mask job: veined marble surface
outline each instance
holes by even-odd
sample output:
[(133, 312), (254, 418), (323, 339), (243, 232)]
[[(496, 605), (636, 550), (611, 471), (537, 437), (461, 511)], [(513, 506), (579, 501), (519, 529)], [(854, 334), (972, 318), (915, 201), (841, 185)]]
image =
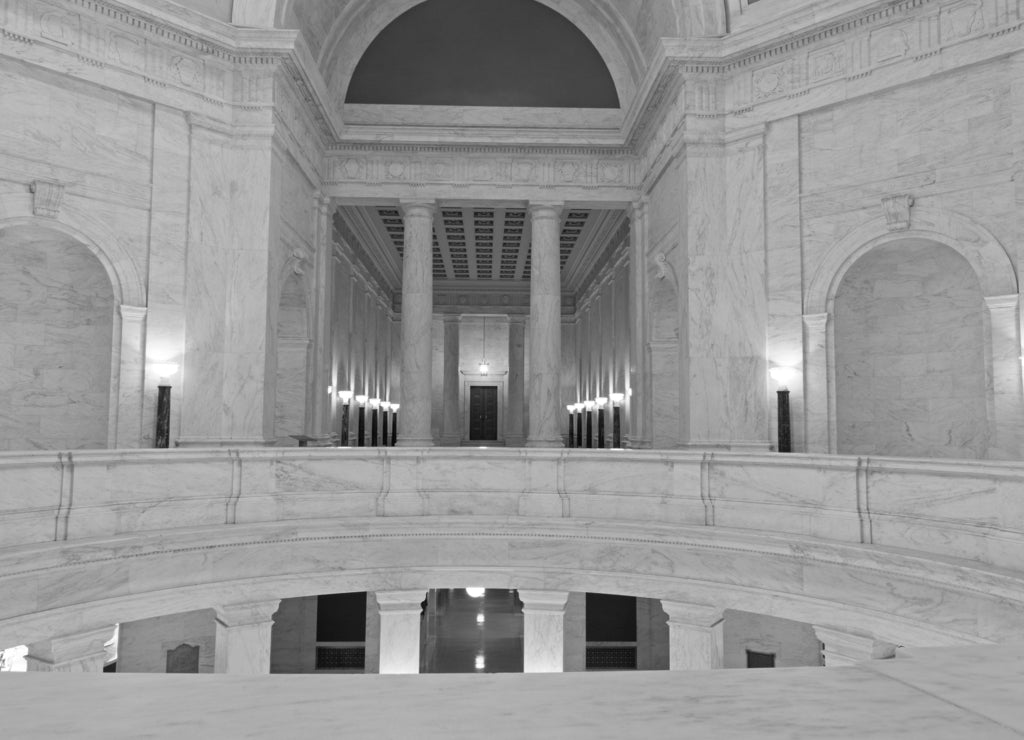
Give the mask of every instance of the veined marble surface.
[[(616, 672), (557, 674), (442, 674), (419, 676), (266, 676), (107, 674), (0, 674), (0, 702), (6, 738), (73, 738), (193, 737), (210, 738), (301, 737), (476, 738), (597, 738), (654, 737), (794, 739), (960, 740), (969, 737), (999, 740), (1024, 737), (1024, 711), (1019, 700), (1024, 677), (1024, 646), (993, 646), (927, 651), (905, 659), (867, 662), (853, 667), (681, 672)], [(24, 710), (34, 706), (47, 706), (46, 712)]]

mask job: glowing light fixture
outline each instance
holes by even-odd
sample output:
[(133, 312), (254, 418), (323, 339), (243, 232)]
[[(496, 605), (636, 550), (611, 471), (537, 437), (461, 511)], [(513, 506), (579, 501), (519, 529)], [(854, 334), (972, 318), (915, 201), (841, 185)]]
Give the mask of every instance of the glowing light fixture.
[(483, 596), (485, 592), (485, 588), (479, 587), (470, 587), (465, 589), (467, 595), (473, 598), (479, 598)]

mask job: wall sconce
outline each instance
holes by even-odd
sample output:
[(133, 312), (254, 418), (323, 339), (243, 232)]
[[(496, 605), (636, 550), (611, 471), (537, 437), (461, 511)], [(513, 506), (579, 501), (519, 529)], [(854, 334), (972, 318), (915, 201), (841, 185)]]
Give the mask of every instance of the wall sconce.
[(400, 407), (400, 403), (392, 403), (391, 407), (392, 413), (391, 443), (391, 446), (395, 446), (397, 439), (397, 424), (398, 412)]
[(569, 447), (571, 448), (575, 447), (575, 433), (574, 422), (575, 404), (567, 404), (566, 409), (569, 415)]
[(178, 363), (156, 363), (151, 365), (151, 369), (158, 379), (157, 415), (154, 447), (164, 449), (169, 448), (169, 442), (171, 377), (178, 372), (179, 367)]
[(377, 398), (373, 398), (369, 400), (371, 412), (371, 446), (378, 446), (378, 410), (380, 407), (381, 399)]
[(577, 415), (576, 448), (583, 448), (583, 417), (582, 412), (584, 409), (584, 405), (581, 401), (574, 404), (574, 408)]
[(332, 384), (327, 387), (327, 393), (329, 396), (333, 396), (334, 392), (334, 388)]
[(596, 405), (593, 400), (588, 400), (584, 402), (584, 406), (586, 413), (586, 448), (593, 448), (593, 411)]
[(598, 414), (597, 448), (605, 448), (605, 407), (608, 401), (608, 397), (596, 397), (595, 402)]
[(621, 423), (620, 416), (621, 406), (626, 395), (622, 393), (610, 393), (609, 397), (612, 403), (613, 409), (613, 448), (621, 448)]
[(796, 375), (796, 369), (786, 366), (774, 366), (769, 371), (769, 375), (777, 384), (778, 424), (778, 439), (777, 452), (786, 453), (792, 452), (789, 395), (788, 384)]
[(358, 439), (357, 446), (361, 447), (365, 447), (365, 406), (369, 396), (364, 394), (360, 394), (355, 396), (356, 401), (358, 405), (358, 422), (357, 435)]
[(342, 404), (342, 415), (340, 445), (345, 447), (349, 446), (349, 426), (350, 404), (353, 397), (353, 391), (349, 390), (343, 390), (338, 392), (338, 398)]

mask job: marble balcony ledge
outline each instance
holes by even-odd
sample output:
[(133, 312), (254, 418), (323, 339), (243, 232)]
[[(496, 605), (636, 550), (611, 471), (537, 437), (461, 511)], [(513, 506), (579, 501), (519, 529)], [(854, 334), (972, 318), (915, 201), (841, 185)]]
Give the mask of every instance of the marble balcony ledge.
[[(836, 668), (783, 668), (767, 671), (743, 670), (396, 676), (267, 676), (50, 673), (0, 673), (0, 703), (6, 736), (39, 738), (316, 737), (344, 737), (489, 738), (602, 738), (647, 737), (809, 739), (883, 738), (887, 740), (957, 740), (970, 737), (998, 740), (1024, 737), (1024, 711), (1019, 700), (1024, 674), (1024, 645), (1001, 645), (911, 652), (896, 659)], [(30, 706), (46, 706), (46, 712), (24, 711)]]
[(180, 450), (132, 450), (0, 453), (0, 550), (38, 543), (124, 535), (192, 527), (327, 519), (390, 517), (501, 517), (667, 525), (710, 526), (893, 548), (1019, 572), (1024, 569), (1024, 464), (1015, 463), (730, 452), (466, 448), (280, 448), (242, 450), (193, 448)]

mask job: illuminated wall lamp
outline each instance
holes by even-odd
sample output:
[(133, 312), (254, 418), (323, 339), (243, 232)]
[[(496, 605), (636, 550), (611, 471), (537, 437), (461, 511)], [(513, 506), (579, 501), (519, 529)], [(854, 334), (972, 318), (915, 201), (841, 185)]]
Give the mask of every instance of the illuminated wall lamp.
[(774, 366), (769, 371), (769, 375), (777, 383), (778, 427), (778, 440), (777, 451), (781, 453), (788, 453), (792, 451), (789, 393), (788, 384), (795, 378), (797, 373), (795, 368), (786, 366)]

